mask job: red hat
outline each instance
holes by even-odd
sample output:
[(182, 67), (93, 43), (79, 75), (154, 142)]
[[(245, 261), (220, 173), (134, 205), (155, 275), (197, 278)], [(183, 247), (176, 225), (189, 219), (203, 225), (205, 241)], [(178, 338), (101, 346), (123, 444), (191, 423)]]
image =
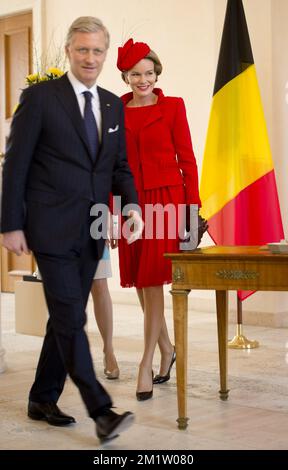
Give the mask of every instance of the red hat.
[(118, 53), (117, 66), (120, 71), (125, 71), (129, 70), (137, 63), (142, 59), (145, 58), (150, 51), (150, 47), (145, 43), (141, 42), (137, 42), (133, 43), (133, 39), (131, 37), (123, 46), (118, 48)]

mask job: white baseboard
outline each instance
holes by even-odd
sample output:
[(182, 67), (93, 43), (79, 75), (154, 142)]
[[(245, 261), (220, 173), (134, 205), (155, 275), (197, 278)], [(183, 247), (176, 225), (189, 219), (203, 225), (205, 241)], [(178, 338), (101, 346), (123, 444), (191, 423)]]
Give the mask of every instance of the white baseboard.
[(2, 347), (0, 350), (0, 373), (3, 373), (5, 371), (6, 367), (5, 360), (4, 362), (5, 351)]
[[(243, 325), (260, 326), (275, 328), (284, 328), (288, 327), (288, 312), (267, 312), (251, 311), (247, 310), (247, 312), (243, 307), (243, 315), (242, 313), (243, 321)], [(229, 323), (237, 323), (237, 309), (232, 309), (229, 313)]]
[[(111, 298), (112, 296), (113, 303), (118, 304), (138, 305), (139, 301), (135, 290), (129, 289), (124, 289), (121, 291), (114, 291), (110, 290)], [(215, 303), (212, 299), (197, 297), (192, 297), (194, 298), (189, 298), (188, 302), (188, 306), (189, 310), (197, 311), (202, 312), (211, 312), (215, 311)], [(165, 294), (164, 297), (165, 304), (165, 308), (172, 308), (172, 296), (169, 294)]]
[[(243, 325), (262, 326), (276, 328), (283, 328), (288, 327), (288, 311), (280, 312), (273, 311), (269, 312), (253, 311), (245, 310), (245, 303), (243, 306)], [(188, 298), (188, 311), (211, 313), (211, 315), (216, 315), (216, 309), (215, 298), (208, 298), (198, 297), (194, 295)], [(110, 291), (113, 303), (118, 304), (138, 305), (138, 298), (135, 290), (129, 289), (124, 289), (121, 291)], [(229, 323), (236, 323), (237, 316), (237, 312), (235, 308), (229, 308)], [(172, 308), (172, 296), (169, 294), (165, 294), (165, 308)]]

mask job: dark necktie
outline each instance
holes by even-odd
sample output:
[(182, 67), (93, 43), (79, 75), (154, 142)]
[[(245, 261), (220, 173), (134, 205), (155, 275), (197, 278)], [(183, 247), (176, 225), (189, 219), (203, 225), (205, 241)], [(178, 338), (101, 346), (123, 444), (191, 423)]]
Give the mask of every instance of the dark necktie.
[(87, 135), (92, 156), (94, 160), (96, 160), (99, 148), (99, 139), (97, 126), (94, 114), (92, 110), (92, 105), (91, 101), (92, 97), (92, 92), (88, 91), (83, 92), (85, 98), (84, 117), (84, 121)]

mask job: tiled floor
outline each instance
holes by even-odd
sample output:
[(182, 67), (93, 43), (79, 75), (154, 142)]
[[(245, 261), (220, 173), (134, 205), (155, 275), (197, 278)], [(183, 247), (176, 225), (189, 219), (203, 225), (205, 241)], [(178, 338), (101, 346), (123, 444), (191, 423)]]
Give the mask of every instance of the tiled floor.
[[(260, 341), (261, 348), (250, 351), (229, 350), (229, 379), (230, 397), (227, 402), (221, 402), (218, 397), (218, 358), (215, 314), (198, 314), (190, 311), (189, 317), (188, 406), (189, 425), (187, 431), (179, 431), (176, 424), (177, 412), (175, 368), (168, 383), (154, 387), (154, 398), (145, 402), (137, 402), (135, 398), (135, 386), (137, 374), (137, 364), (141, 356), (143, 317), (138, 306), (114, 305), (115, 328), (115, 348), (121, 371), (120, 380), (106, 381), (103, 375), (101, 343), (95, 324), (90, 303), (88, 321), (89, 336), (96, 369), (100, 379), (111, 394), (118, 409), (135, 411), (136, 422), (129, 430), (111, 443), (106, 449), (188, 449), (192, 450), (211, 449), (287, 449), (288, 421), (288, 340), (287, 329), (274, 329), (262, 327), (245, 327), (244, 332), (247, 337)], [(77, 424), (69, 428), (55, 428), (44, 422), (33, 422), (26, 417), (27, 394), (32, 381), (42, 339), (14, 333), (14, 295), (4, 294), (2, 298), (2, 315), (3, 345), (6, 350), (7, 371), (0, 376), (1, 391), (0, 398), (0, 449), (102, 449), (95, 435), (94, 424), (87, 416), (78, 392), (69, 379), (59, 405), (63, 410), (76, 416)], [(172, 332), (172, 312), (167, 310), (167, 318)], [(234, 335), (236, 326), (230, 325), (230, 336)], [(154, 368), (156, 372), (159, 358), (157, 351)]]

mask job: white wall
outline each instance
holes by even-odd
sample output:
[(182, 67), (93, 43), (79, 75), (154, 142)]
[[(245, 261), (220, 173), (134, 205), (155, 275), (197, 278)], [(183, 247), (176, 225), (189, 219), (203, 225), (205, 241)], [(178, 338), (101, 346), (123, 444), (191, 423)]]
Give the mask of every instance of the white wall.
[(47, 38), (54, 36), (59, 43), (63, 42), (67, 28), (77, 15), (92, 15), (99, 16), (108, 28), (111, 35), (111, 46), (104, 69), (98, 83), (119, 94), (123, 94), (127, 89), (116, 66), (117, 48), (132, 35), (135, 40), (145, 40), (159, 55), (165, 67), (158, 84), (164, 88), (165, 93), (184, 97), (186, 104), (196, 153), (200, 162), (202, 157), (214, 77), (214, 26), (213, 22), (214, 0), (199, 1), (195, 0), (139, 0), (113, 0), (107, 1), (83, 0), (79, 2), (72, 2), (68, 0), (47, 0), (45, 4)]
[[(213, 88), (226, 6), (226, 0), (109, 0), (105, 2), (98, 0), (45, 0), (43, 4), (43, 22), (44, 44), (48, 45), (52, 37), (55, 44), (63, 44), (67, 28), (77, 16), (88, 15), (100, 16), (111, 33), (111, 47), (99, 84), (119, 94), (127, 92), (116, 67), (117, 47), (132, 35), (135, 40), (145, 40), (159, 55), (165, 68), (158, 82), (167, 94), (181, 96), (185, 99), (192, 137), (200, 174)], [(288, 0), (243, 0), (265, 114), (276, 171), (285, 231), (288, 237), (287, 198), (286, 180), (288, 163), (287, 155), (288, 139), (285, 132), (288, 122), (288, 104), (285, 100), (285, 95), (288, 91), (285, 87), (288, 81), (288, 60), (285, 54), (288, 37), (285, 24), (288, 13)], [(257, 293), (245, 302), (243, 311), (282, 312), (286, 315), (288, 310), (288, 294)], [(193, 302), (197, 309), (214, 309), (214, 294), (209, 292), (193, 292)], [(113, 253), (114, 276), (110, 283), (112, 292), (123, 298), (131, 297), (132, 289), (120, 290), (117, 272), (117, 254)], [(10, 0), (9, 4), (22, 7), (37, 0)], [(5, 13), (7, 0), (0, 0), (0, 15)], [(205, 237), (203, 244), (209, 244), (209, 237)]]

